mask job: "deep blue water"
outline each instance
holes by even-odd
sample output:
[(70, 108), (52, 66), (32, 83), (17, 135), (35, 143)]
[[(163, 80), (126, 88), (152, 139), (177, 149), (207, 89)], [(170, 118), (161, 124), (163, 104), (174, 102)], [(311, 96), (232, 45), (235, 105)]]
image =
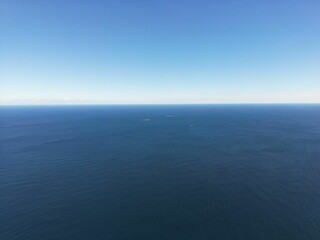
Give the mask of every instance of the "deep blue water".
[(320, 105), (182, 105), (178, 106), (136, 106), (0, 107), (1, 126), (0, 131), (1, 149), (0, 182), (1, 186), (0, 205), (0, 240), (20, 239), (25, 240), (135, 239), (140, 240), (166, 239), (269, 240), (320, 240)]

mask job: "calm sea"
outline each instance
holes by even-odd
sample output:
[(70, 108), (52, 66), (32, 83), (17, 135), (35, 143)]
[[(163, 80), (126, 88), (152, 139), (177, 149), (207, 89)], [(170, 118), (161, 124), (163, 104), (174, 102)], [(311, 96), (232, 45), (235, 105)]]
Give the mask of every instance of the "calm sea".
[(320, 105), (196, 105), (160, 106), (72, 106), (0, 107), (0, 159), (0, 240), (95, 240), (141, 240), (166, 239), (269, 240), (320, 240)]

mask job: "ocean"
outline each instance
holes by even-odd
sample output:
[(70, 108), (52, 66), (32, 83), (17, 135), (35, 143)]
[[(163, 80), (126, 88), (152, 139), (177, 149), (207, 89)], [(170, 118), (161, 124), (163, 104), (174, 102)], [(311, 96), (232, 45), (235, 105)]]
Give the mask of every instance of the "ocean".
[(0, 212), (0, 240), (79, 240), (83, 239), (132, 240), (182, 239), (239, 240), (320, 240), (320, 105), (171, 105), (81, 106), (0, 106)]

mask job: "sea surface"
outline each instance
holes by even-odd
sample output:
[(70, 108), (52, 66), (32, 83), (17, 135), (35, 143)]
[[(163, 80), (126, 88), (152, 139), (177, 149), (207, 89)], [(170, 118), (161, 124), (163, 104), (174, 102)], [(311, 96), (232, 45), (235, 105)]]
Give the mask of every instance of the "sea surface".
[(320, 105), (146, 105), (134, 106), (36, 106), (30, 107), (6, 106), (0, 107), (0, 240), (157, 240), (201, 239), (223, 240), (320, 240)]

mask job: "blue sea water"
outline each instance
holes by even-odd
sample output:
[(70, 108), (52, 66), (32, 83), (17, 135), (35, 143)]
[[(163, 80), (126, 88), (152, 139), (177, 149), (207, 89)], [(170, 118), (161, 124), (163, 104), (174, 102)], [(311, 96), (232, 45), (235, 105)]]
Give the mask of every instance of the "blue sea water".
[(70, 106), (0, 107), (0, 158), (0, 180), (1, 240), (27, 240), (136, 239), (162, 239), (273, 240), (320, 240), (320, 105), (205, 105), (147, 106)]

